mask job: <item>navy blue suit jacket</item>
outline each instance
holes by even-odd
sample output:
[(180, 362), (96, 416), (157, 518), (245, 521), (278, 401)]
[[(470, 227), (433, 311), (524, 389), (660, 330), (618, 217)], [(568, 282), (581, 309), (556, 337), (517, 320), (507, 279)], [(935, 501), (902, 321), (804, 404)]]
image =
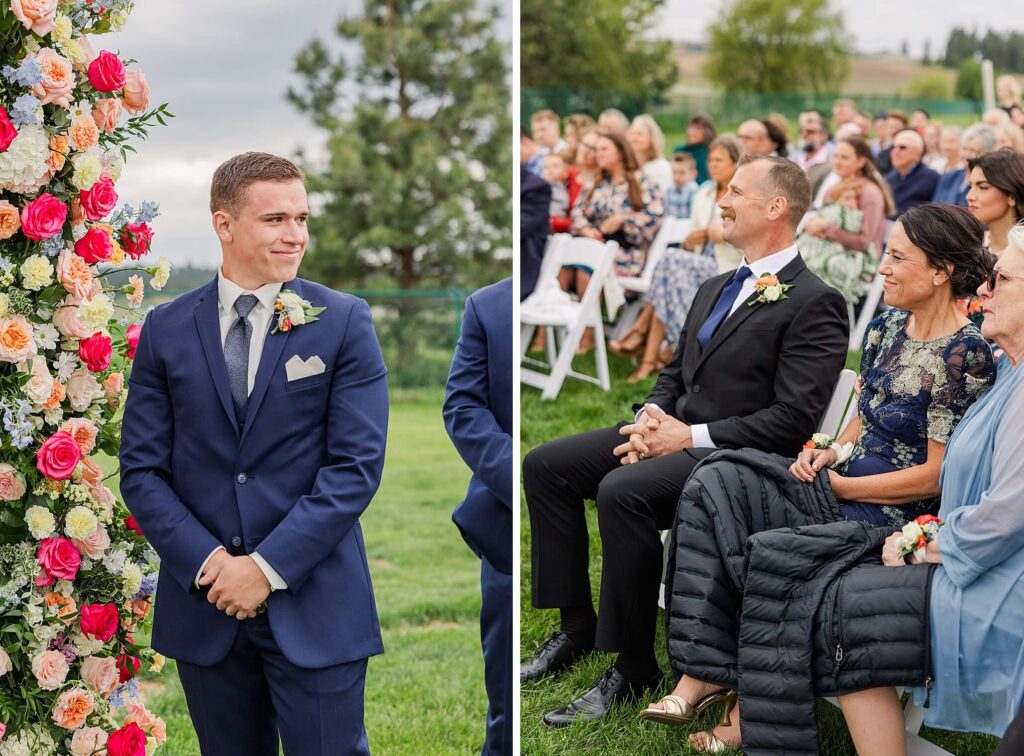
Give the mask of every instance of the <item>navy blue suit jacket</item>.
[(473, 473), (465, 499), (454, 511), (453, 518), (470, 548), (502, 572), (512, 574), (512, 499), (513, 457), (512, 449), (513, 401), (513, 295), (512, 278), (477, 290), (467, 301), (461, 334), (451, 366), (443, 409), (445, 426), (458, 451)]
[[(170, 657), (201, 665), (215, 664), (229, 654), (240, 623), (212, 606), (193, 583), (204, 560), (219, 545), (235, 556), (257, 551), (289, 585), (268, 597), (268, 617), (276, 642), (288, 660), (303, 668), (320, 668), (367, 657), (383, 650), (368, 568), (358, 519), (377, 489), (383, 465), (388, 411), (386, 372), (366, 302), (299, 278), (283, 285), (317, 306), (327, 307), (318, 320), (267, 336), (241, 432), (234, 413), (220, 335), (217, 280), (150, 311), (143, 327), (132, 370), (122, 428), (121, 489), (124, 500), (161, 558), (153, 647)], [(327, 367), (323, 373), (288, 382), (284, 365), (294, 354), (305, 360), (317, 354)]]

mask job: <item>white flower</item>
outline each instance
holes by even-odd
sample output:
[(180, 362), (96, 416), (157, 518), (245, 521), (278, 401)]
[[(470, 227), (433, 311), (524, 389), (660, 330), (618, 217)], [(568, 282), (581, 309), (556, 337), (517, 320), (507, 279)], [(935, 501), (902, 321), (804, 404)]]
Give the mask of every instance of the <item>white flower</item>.
[(69, 110), (70, 119), (73, 121), (85, 116), (91, 116), (92, 108), (91, 103), (87, 100), (82, 100), (72, 106)]
[(24, 616), (29, 626), (34, 628), (43, 624), (44, 616), (42, 607), (38, 605), (29, 605), (24, 610)]
[(4, 649), (0, 646), (0, 677), (2, 677), (9, 672), (10, 672), (13, 667), (10, 657)]
[(67, 536), (73, 539), (85, 539), (91, 536), (96, 530), (98, 523), (96, 516), (91, 510), (83, 506), (76, 506), (69, 511), (65, 518), (65, 532)]
[(98, 181), (101, 176), (102, 168), (101, 160), (97, 155), (90, 152), (78, 156), (72, 160), (75, 169), (72, 178), (72, 182), (79, 190), (89, 190)]
[(60, 335), (56, 327), (49, 323), (43, 323), (34, 326), (35, 339), (37, 344), (41, 349), (48, 350), (55, 350), (59, 342)]
[(77, 367), (78, 363), (77, 355), (69, 352), (61, 352), (53, 364), (54, 369), (57, 371), (57, 379), (63, 383), (68, 380)]
[(156, 262), (156, 266), (153, 270), (151, 284), (152, 288), (157, 291), (161, 291), (168, 281), (170, 273), (170, 262), (164, 257), (159, 257)]
[(44, 420), (48, 425), (55, 426), (60, 425), (63, 420), (63, 408), (57, 407), (44, 412)]
[(33, 537), (39, 540), (52, 536), (54, 532), (55, 524), (55, 520), (53, 514), (47, 509), (38, 505), (29, 508), (25, 513), (25, 520)]
[(778, 301), (782, 297), (783, 291), (780, 283), (764, 288), (763, 295), (764, 299), (770, 302)]
[(87, 638), (81, 631), (77, 624), (71, 634), (71, 640), (72, 646), (76, 652), (81, 657), (86, 657), (96, 654), (105, 644), (101, 641)]
[(58, 580), (54, 585), (53, 590), (61, 594), (66, 597), (72, 597), (74, 590), (74, 585), (72, 581), (66, 580)]
[(100, 293), (78, 305), (77, 314), (80, 321), (89, 328), (95, 331), (105, 331), (109, 322), (114, 317), (114, 308), (111, 299), (105, 293)]
[(143, 576), (141, 570), (137, 564), (129, 562), (123, 568), (122, 575), (124, 581), (123, 586), (123, 593), (125, 598), (130, 598), (140, 591)]
[(105, 568), (112, 574), (121, 574), (124, 569), (127, 556), (126, 552), (121, 549), (111, 550), (103, 559), (102, 562)]
[(51, 32), (51, 39), (58, 44), (63, 46), (72, 40), (73, 24), (70, 18), (66, 15), (62, 13), (57, 13), (54, 18), (55, 27)]
[(67, 58), (75, 65), (83, 66), (89, 62), (85, 49), (78, 40), (71, 40), (61, 46)]
[(286, 310), (292, 310), (297, 309), (301, 310), (305, 302), (300, 296), (293, 292), (289, 291), (284, 291), (279, 294), (278, 299)]
[(306, 320), (305, 316), (305, 312), (301, 307), (293, 309), (290, 308), (286, 310), (289, 319), (293, 325), (300, 325), (305, 324)]
[(20, 270), (25, 288), (31, 291), (39, 291), (46, 287), (53, 279), (54, 267), (45, 256), (37, 254), (29, 257), (22, 264)]
[(103, 167), (109, 171), (111, 180), (115, 182), (119, 181), (123, 171), (124, 164), (119, 152), (112, 150), (108, 150), (103, 153), (101, 162)]
[(0, 318), (1, 318), (7, 315), (9, 306), (9, 299), (7, 294), (0, 292)]
[(0, 153), (0, 189), (25, 194), (35, 193), (47, 180), (49, 173), (47, 161), (50, 156), (49, 143), (49, 136), (43, 127), (38, 125), (23, 125), (18, 130), (18, 134), (6, 151)]

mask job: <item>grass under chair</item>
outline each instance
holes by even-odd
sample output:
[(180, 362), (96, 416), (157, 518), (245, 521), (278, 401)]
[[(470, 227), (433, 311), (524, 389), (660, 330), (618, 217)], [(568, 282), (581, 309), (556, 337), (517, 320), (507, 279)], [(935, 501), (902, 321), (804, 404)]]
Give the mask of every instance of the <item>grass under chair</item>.
[[(367, 674), (365, 716), (370, 746), (373, 753), (406, 755), (479, 753), (483, 745), (486, 704), (478, 619), (480, 607), (479, 560), (467, 549), (449, 515), (465, 493), (470, 474), (449, 441), (441, 416), (442, 392), (423, 390), (401, 395), (392, 403), (385, 468), (381, 488), (361, 520), (383, 634), (385, 653), (370, 660)], [(158, 753), (168, 756), (198, 756), (199, 750), (173, 663), (169, 660), (161, 674), (146, 676), (141, 686), (148, 706), (167, 721), (168, 741)]]
[[(599, 722), (560, 729), (546, 728), (540, 721), (546, 711), (565, 705), (590, 687), (615, 657), (611, 654), (595, 654), (564, 673), (521, 686), (521, 748), (523, 754), (627, 754), (635, 756), (676, 753), (697, 753), (688, 747), (688, 733), (713, 728), (720, 715), (720, 706), (706, 713), (689, 728), (668, 726), (639, 720), (638, 713), (648, 701), (616, 709)], [(609, 392), (576, 380), (566, 380), (556, 401), (541, 401), (539, 390), (521, 386), (521, 455), (549, 440), (609, 425), (632, 416), (631, 404), (643, 401), (655, 381), (655, 376), (633, 385), (625, 381), (633, 367), (628, 359), (608, 355), (612, 386)], [(521, 502), (521, 658), (528, 658), (558, 625), (558, 610), (537, 610), (531, 606), (530, 524), (524, 497)], [(821, 744), (823, 756), (847, 756), (855, 752), (840, 710), (823, 700), (817, 706)], [(989, 756), (999, 740), (980, 734), (963, 734), (923, 728), (920, 735), (958, 756)], [(587, 512), (591, 556), (590, 571), (592, 590), (595, 601), (599, 593), (601, 570), (601, 547), (595, 508), (588, 503)], [(674, 684), (665, 648), (663, 614), (659, 613), (656, 648), (659, 664), (666, 675), (662, 687), (650, 695), (651, 702), (670, 692)], [(594, 374), (594, 359), (592, 353), (574, 359), (574, 370)], [(850, 353), (846, 366), (858, 370), (860, 353)]]

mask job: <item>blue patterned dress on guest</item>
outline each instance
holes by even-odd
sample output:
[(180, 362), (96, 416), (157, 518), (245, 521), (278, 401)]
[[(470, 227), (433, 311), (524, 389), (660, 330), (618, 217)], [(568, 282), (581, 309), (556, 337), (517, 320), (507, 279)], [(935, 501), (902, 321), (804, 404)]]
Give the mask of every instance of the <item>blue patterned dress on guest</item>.
[[(862, 386), (858, 403), (862, 429), (852, 456), (838, 472), (849, 477), (882, 474), (925, 464), (929, 439), (945, 445), (968, 409), (994, 382), (996, 373), (990, 348), (977, 327), (970, 322), (952, 334), (925, 341), (910, 338), (905, 331), (910, 313), (892, 308), (873, 320), (869, 326), (861, 362)], [(855, 502), (841, 502), (840, 507), (845, 518), (898, 528), (923, 513), (935, 514), (939, 507), (939, 497), (933, 497), (897, 506)]]
[(640, 183), (642, 207), (634, 211), (629, 202), (629, 181), (625, 178), (615, 181), (605, 178), (598, 183), (591, 192), (585, 187), (572, 210), (571, 234), (579, 236), (587, 228), (598, 229), (605, 220), (616, 214), (625, 214), (626, 218), (619, 232), (607, 236), (621, 243), (615, 262), (615, 271), (618, 276), (637, 277), (642, 273), (647, 252), (661, 224), (665, 212), (663, 194), (660, 188), (649, 182), (645, 176), (637, 173), (637, 179)]

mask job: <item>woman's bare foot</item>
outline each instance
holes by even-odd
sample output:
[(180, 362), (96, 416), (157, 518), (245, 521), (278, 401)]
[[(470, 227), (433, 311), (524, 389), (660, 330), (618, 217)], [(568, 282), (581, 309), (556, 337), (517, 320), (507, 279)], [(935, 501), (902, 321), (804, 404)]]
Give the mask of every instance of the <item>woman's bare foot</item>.
[(742, 745), (739, 715), (739, 706), (738, 704), (730, 711), (730, 725), (719, 724), (712, 731), (691, 733), (689, 737), (690, 746), (695, 750), (702, 753), (723, 751), (723, 747), (730, 749), (740, 749)]

